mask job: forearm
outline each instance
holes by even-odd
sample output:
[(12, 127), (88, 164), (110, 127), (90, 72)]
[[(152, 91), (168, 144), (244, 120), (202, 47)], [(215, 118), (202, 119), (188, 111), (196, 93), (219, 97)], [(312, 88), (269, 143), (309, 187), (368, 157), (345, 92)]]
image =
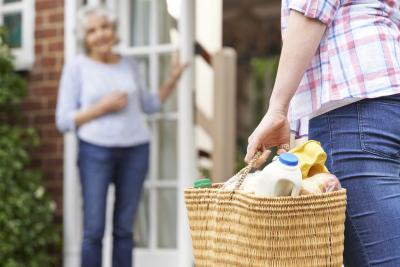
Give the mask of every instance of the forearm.
[(311, 19), (296, 11), (291, 11), (289, 18), (285, 40), (283, 44), (281, 55), (273, 92), (271, 96), (269, 109), (285, 113), (285, 115), (288, 111), (289, 104), (299, 85), (307, 67), (308, 67), (318, 47), (326, 29), (326, 25), (317, 20)]
[(159, 97), (161, 102), (164, 102), (173, 91), (175, 89), (178, 78), (177, 78), (173, 76), (161, 86), (159, 92)]
[(93, 106), (83, 111), (79, 111), (75, 113), (75, 118), (74, 116), (75, 123), (75, 127), (78, 128), (84, 124), (93, 120), (105, 114), (104, 110), (98, 105), (93, 105)]

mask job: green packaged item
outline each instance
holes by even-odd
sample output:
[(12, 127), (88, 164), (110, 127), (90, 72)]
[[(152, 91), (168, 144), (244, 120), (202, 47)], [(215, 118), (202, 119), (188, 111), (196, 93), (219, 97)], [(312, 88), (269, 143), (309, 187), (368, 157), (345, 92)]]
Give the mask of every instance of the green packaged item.
[(204, 179), (199, 179), (194, 182), (194, 188), (210, 188), (212, 185), (211, 179), (207, 178), (202, 178)]

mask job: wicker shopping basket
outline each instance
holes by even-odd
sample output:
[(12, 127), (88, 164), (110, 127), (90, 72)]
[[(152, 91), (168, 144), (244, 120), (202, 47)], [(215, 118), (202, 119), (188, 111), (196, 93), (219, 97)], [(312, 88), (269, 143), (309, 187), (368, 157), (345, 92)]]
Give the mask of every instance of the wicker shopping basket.
[[(283, 197), (263, 198), (248, 194), (245, 194), (238, 190), (222, 190), (222, 184), (214, 184), (212, 188), (199, 189), (189, 188), (185, 190), (185, 200), (188, 213), (196, 267), (203, 267), (209, 266), (216, 267), (228, 266), (253, 267), (320, 267), (324, 266), (335, 267), (341, 267), (344, 237), (344, 227), (346, 203), (346, 189), (335, 192), (294, 197)], [(238, 189), (251, 168), (252, 162), (240, 172), (237, 187)]]

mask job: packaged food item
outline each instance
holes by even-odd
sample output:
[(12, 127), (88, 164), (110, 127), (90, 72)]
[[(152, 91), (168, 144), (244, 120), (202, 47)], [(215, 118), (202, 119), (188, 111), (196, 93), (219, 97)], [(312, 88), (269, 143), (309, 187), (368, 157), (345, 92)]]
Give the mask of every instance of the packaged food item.
[(238, 175), (234, 175), (234, 176), (230, 178), (223, 184), (222, 189), (225, 190), (234, 190), (239, 178)]
[(262, 171), (257, 171), (253, 173), (249, 173), (243, 183), (241, 189), (246, 193), (251, 193), (249, 194), (255, 193), (256, 187), (258, 183), (257, 178), (258, 180), (261, 172)]
[(212, 187), (212, 184), (211, 179), (207, 178), (201, 178), (203, 179), (199, 179), (194, 182), (194, 188), (208, 188)]
[(297, 147), (293, 148), (290, 152), (296, 155), (299, 159), (299, 166), (301, 170), (303, 179), (307, 178), (319, 173), (329, 173), (328, 169), (324, 166), (327, 158), (327, 156), (320, 143), (314, 140), (310, 140)]
[(298, 157), (291, 153), (282, 153), (278, 158), (278, 159), (267, 165), (257, 176), (254, 187), (255, 189), (255, 195), (260, 196), (266, 197), (285, 196), (298, 196), (301, 188), (302, 175), (298, 163)]
[(309, 178), (304, 179), (302, 182), (302, 186), (300, 191), (300, 195), (316, 194), (336, 191), (341, 189), (341, 185), (338, 179), (335, 175), (328, 173), (321, 173), (313, 176)]
[[(256, 184), (256, 181), (260, 172), (261, 171), (256, 171), (256, 172), (248, 174), (242, 184), (239, 188), (241, 190), (247, 193), (254, 193)], [(239, 177), (238, 175), (234, 175), (234, 176), (224, 183), (223, 190), (234, 190), (238, 181)]]

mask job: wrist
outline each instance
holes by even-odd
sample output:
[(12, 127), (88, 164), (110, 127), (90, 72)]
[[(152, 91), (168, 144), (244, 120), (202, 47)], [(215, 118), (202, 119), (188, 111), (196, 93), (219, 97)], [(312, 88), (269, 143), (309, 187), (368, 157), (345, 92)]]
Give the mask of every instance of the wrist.
[(287, 114), (289, 109), (289, 106), (292, 96), (290, 92), (286, 92), (286, 90), (280, 90), (279, 88), (275, 87), (274, 87), (269, 103), (269, 108), (268, 110), (281, 113)]
[(279, 113), (286, 115), (287, 115), (289, 107), (289, 104), (283, 103), (280, 101), (278, 101), (271, 99), (269, 105), (268, 112), (272, 112)]
[(107, 111), (105, 107), (100, 103), (99, 103), (94, 106), (93, 107), (92, 112), (94, 116), (94, 117), (98, 117), (102, 116), (107, 113)]

